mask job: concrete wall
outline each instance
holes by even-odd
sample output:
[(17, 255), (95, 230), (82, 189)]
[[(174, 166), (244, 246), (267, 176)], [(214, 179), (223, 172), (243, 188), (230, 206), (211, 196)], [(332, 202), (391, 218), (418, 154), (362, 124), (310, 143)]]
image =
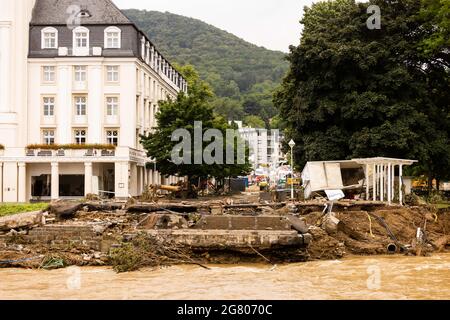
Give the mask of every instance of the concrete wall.
[(91, 226), (83, 226), (53, 225), (32, 229), (26, 239), (34, 243), (44, 245), (59, 249), (64, 249), (76, 247), (80, 248), (83, 247), (98, 251), (104, 250), (104, 252), (108, 252), (110, 248), (109, 242), (103, 240), (103, 237), (95, 232)]

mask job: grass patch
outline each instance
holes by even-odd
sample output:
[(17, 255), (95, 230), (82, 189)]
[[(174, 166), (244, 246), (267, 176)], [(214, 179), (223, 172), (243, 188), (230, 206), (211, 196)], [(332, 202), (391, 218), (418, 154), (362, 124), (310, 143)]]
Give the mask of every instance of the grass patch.
[(0, 217), (5, 216), (12, 215), (20, 213), (37, 211), (44, 210), (50, 206), (46, 203), (37, 203), (33, 204), (0, 204)]

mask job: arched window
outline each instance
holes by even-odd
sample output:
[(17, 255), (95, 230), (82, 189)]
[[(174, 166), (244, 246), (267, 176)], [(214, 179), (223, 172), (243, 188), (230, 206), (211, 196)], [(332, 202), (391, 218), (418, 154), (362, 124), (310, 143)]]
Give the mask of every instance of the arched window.
[(88, 29), (84, 27), (78, 27), (73, 30), (73, 51), (74, 55), (80, 55), (85, 56), (89, 55), (89, 29)]
[(121, 29), (120, 29), (116, 27), (109, 27), (105, 29), (104, 34), (104, 40), (105, 38), (104, 45), (105, 49), (117, 49), (121, 48)]
[(42, 49), (57, 49), (58, 47), (58, 30), (52, 27), (48, 27), (41, 30), (41, 45)]

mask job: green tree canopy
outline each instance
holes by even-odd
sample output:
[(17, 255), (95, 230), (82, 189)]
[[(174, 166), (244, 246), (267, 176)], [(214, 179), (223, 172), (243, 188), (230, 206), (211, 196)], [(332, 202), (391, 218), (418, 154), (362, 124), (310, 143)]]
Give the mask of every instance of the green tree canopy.
[[(441, 53), (450, 47), (450, 1), (446, 0), (421, 0), (423, 5), (420, 14), (424, 21), (424, 25), (429, 31), (429, 36), (424, 39), (423, 44), (423, 48), (426, 53)], [(448, 64), (447, 67), (450, 67)]]
[[(160, 109), (156, 116), (158, 127), (154, 128), (154, 132), (150, 133), (146, 136), (141, 137), (142, 144), (147, 151), (149, 157), (156, 159), (158, 170), (164, 175), (171, 175), (188, 176), (191, 182), (198, 178), (205, 178), (211, 176), (221, 179), (231, 176), (235, 176), (247, 174), (250, 169), (247, 156), (245, 164), (213, 164), (209, 165), (205, 164), (195, 164), (194, 156), (199, 153), (203, 154), (203, 152), (210, 142), (204, 142), (201, 149), (196, 149), (193, 141), (187, 151), (191, 160), (190, 163), (175, 164), (172, 160), (172, 153), (175, 147), (180, 142), (172, 141), (172, 133), (180, 129), (186, 129), (190, 134), (192, 139), (194, 139), (194, 123), (197, 121), (202, 123), (202, 136), (209, 129), (218, 129), (225, 138), (226, 130), (230, 128), (224, 118), (216, 115), (211, 102), (214, 97), (212, 90), (208, 84), (201, 79), (195, 69), (192, 66), (188, 65), (178, 69), (188, 81), (188, 94), (179, 93), (176, 100), (159, 101)], [(225, 158), (226, 152), (226, 145), (224, 142), (221, 147)], [(237, 158), (236, 149), (234, 157)], [(236, 139), (235, 146), (239, 143)]]
[(252, 128), (265, 128), (266, 125), (264, 121), (260, 117), (253, 115), (249, 115), (251, 116), (246, 116), (244, 119), (244, 124)]
[[(430, 34), (426, 26), (428, 21), (423, 19), (421, 2), (416, 0), (381, 1), (375, 0), (365, 3), (357, 3), (353, 0), (337, 0), (317, 3), (306, 9), (302, 22), (304, 29), (300, 45), (292, 48), (288, 59), (291, 64), (290, 70), (281, 87), (275, 95), (274, 102), (279, 107), (288, 138), (296, 141), (295, 155), (300, 166), (310, 160), (330, 160), (377, 156), (411, 158), (420, 160), (428, 174), (435, 178), (450, 170), (449, 109), (449, 79), (448, 70), (435, 55), (425, 56), (420, 49)], [(366, 23), (368, 18), (367, 5), (376, 4), (381, 8), (382, 26), (380, 30), (368, 30)]]

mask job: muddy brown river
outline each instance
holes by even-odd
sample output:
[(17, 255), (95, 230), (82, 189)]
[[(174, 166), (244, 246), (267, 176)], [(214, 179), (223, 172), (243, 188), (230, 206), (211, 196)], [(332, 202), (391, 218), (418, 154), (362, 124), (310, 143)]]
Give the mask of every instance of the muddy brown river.
[(450, 299), (450, 253), (428, 257), (383, 256), (379, 257), (353, 257), (338, 261), (322, 261), (285, 265), (273, 267), (269, 265), (213, 265), (209, 271), (196, 266), (178, 266), (155, 270), (148, 269), (132, 273), (116, 274), (109, 268), (70, 268), (51, 271), (11, 269), (0, 269), (0, 299), (150, 299), (154, 300), (169, 299), (191, 299), (195, 300), (214, 299), (236, 300), (257, 299), (286, 300), (313, 299)]

